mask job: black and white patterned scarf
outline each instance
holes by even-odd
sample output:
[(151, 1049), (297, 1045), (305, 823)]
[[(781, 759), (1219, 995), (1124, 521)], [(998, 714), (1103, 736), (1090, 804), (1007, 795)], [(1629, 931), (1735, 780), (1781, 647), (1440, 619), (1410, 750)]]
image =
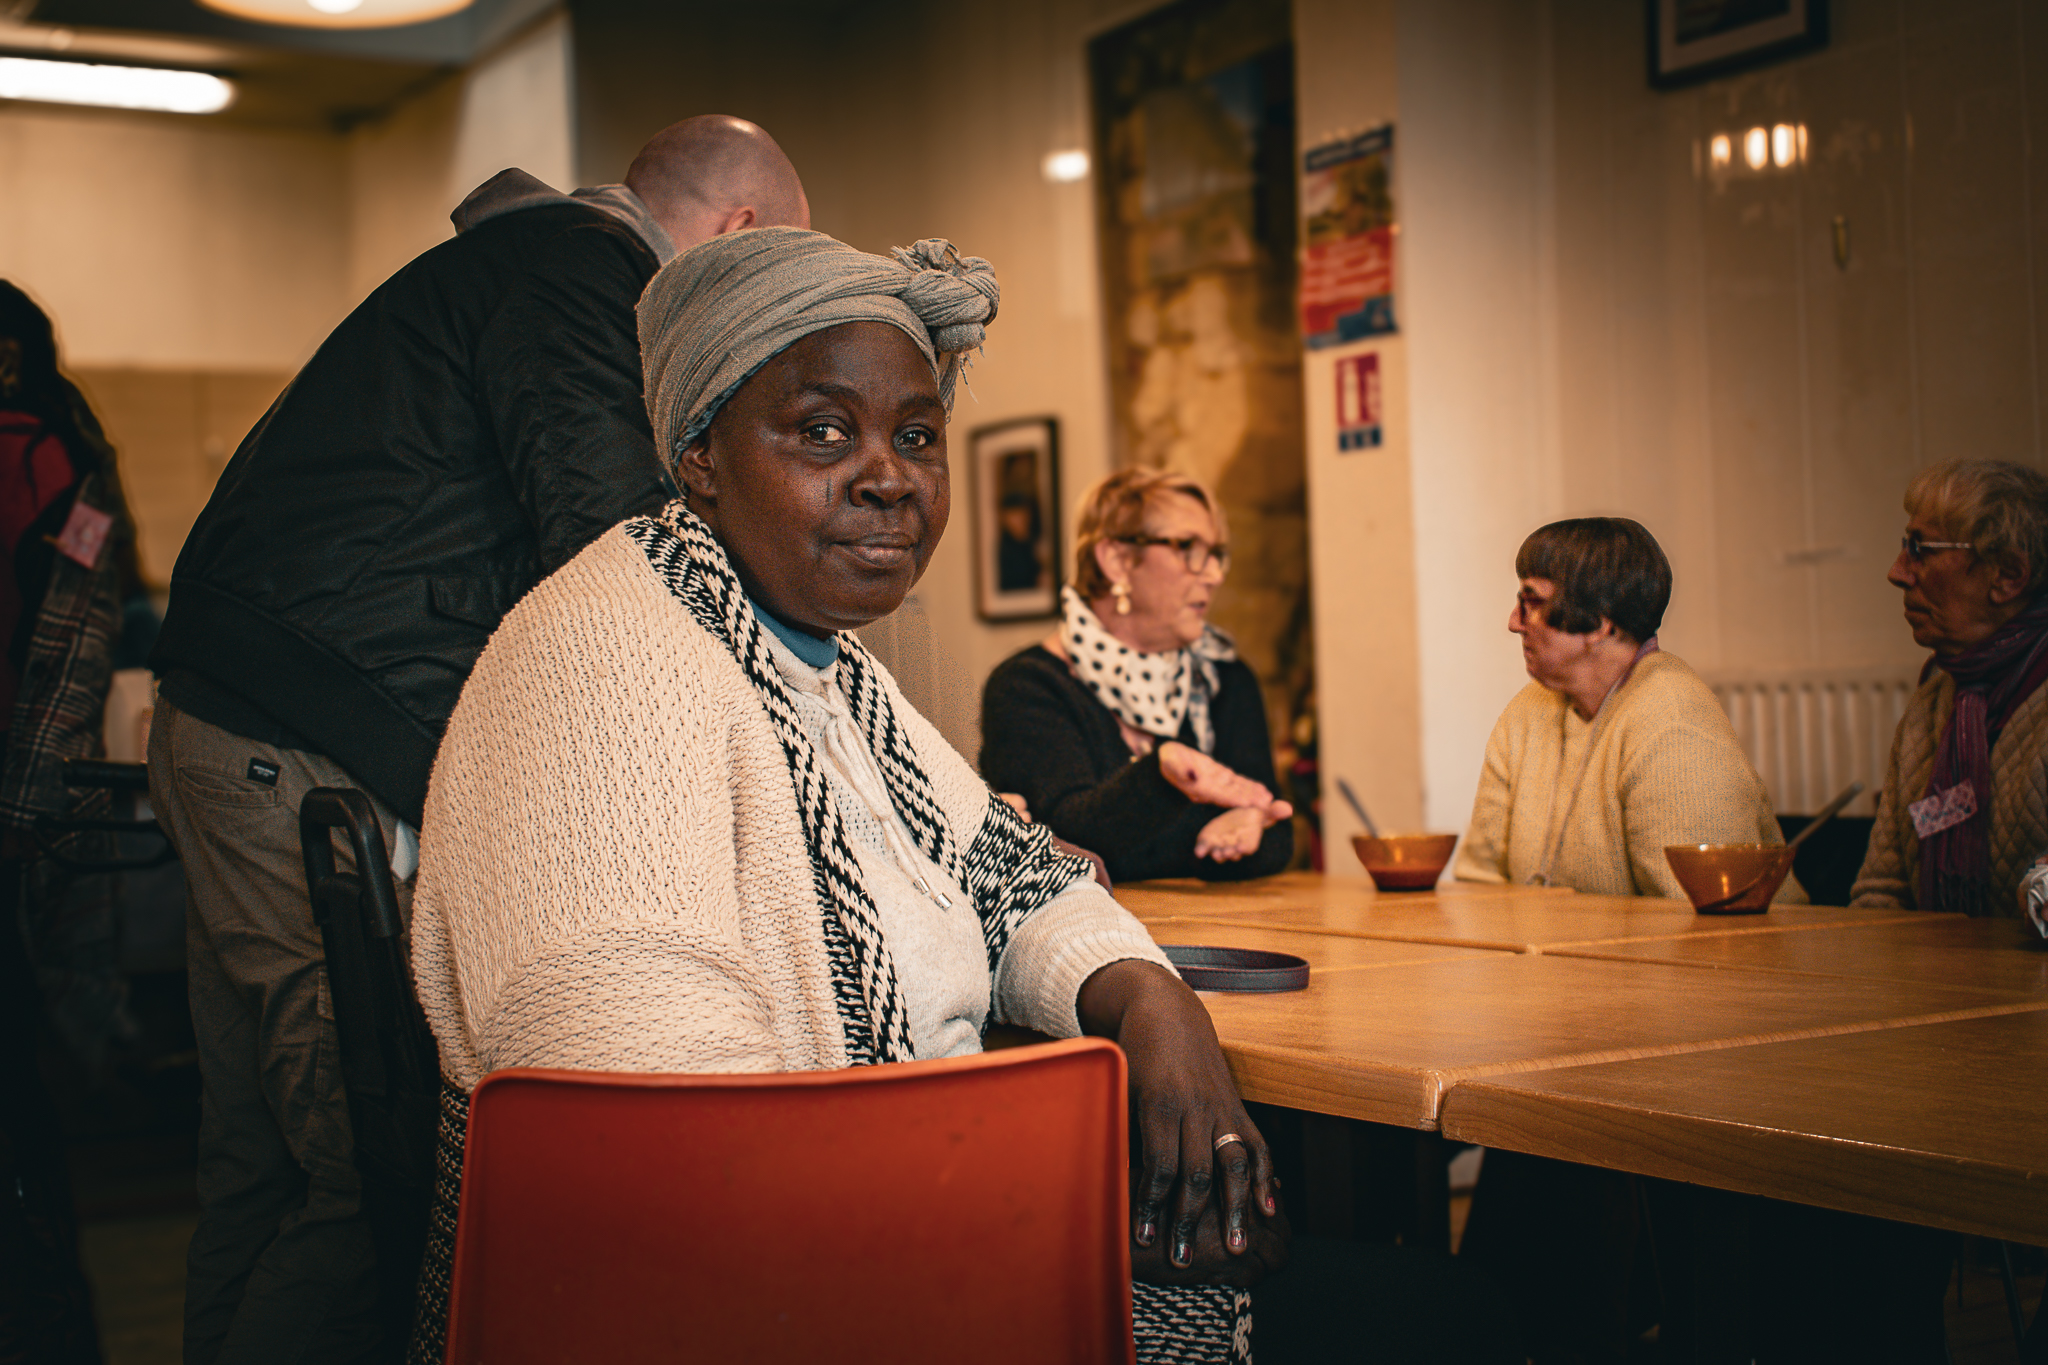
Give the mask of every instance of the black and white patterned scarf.
[(1203, 754), (1213, 753), (1215, 737), (1210, 715), (1212, 699), (1221, 685), (1218, 664), (1238, 658), (1229, 636), (1209, 625), (1192, 645), (1178, 650), (1147, 653), (1135, 650), (1114, 637), (1072, 586), (1063, 588), (1060, 638), (1067, 651), (1072, 674), (1107, 708), (1132, 727), (1163, 739), (1175, 739), (1186, 719)]
[[(710, 529), (678, 499), (654, 516), (631, 519), (622, 528), (647, 556), (659, 577), (704, 629), (730, 650), (761, 697), (788, 763), (821, 906), (835, 1001), (844, 1028), (849, 1065), (913, 1060), (906, 1009), (882, 928), (826, 779), (825, 766), (802, 727), (792, 693), (775, 667), (764, 630)], [(963, 855), (908, 736), (898, 722), (875, 661), (854, 637), (841, 634), (837, 678), (857, 725), (876, 759), (894, 806), (919, 849), (973, 899), (993, 975), (1017, 925), (1076, 881), (1092, 876), (1089, 863), (1056, 851), (1044, 826), (1026, 824), (994, 797), (973, 843)]]

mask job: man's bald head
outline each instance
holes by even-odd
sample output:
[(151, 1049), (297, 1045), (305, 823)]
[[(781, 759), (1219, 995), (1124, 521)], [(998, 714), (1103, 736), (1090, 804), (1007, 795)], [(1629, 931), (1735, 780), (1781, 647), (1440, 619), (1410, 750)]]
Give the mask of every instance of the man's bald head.
[(626, 182), (682, 251), (725, 232), (760, 226), (810, 227), (809, 204), (793, 165), (765, 129), (745, 120), (725, 115), (702, 115), (676, 123), (658, 133), (640, 151), (626, 175)]

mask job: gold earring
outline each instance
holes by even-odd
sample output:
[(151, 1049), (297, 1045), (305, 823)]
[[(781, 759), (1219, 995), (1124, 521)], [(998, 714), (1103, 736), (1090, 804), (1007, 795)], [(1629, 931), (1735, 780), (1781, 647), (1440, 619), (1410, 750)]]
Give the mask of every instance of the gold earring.
[(1111, 591), (1115, 601), (1115, 610), (1118, 615), (1129, 615), (1131, 610), (1130, 591), (1126, 584), (1118, 582), (1111, 585)]

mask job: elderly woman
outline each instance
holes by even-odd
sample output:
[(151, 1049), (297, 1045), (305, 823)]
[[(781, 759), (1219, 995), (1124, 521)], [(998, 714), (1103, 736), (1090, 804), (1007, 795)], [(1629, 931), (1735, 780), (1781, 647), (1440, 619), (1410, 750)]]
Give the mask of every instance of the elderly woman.
[(1934, 651), (1897, 730), (1865, 862), (1854, 885), (1851, 903), (2018, 917), (2023, 911), (2019, 883), (2048, 842), (2048, 804), (2041, 785), (2048, 735), (2048, 583), (2048, 476), (2021, 464), (1981, 460), (1945, 462), (1915, 477), (1903, 498), (1909, 521), (1888, 580), (1902, 591), (1905, 617), (1917, 645)]
[[(1589, 518), (1550, 523), (1527, 537), (1515, 560), (1521, 585), (1507, 628), (1521, 638), (1525, 667), (1533, 681), (1514, 697), (1491, 733), (1470, 826), (1454, 869), (1458, 880), (1565, 886), (1582, 892), (1686, 898), (1663, 855), (1666, 846), (1689, 843), (1782, 843), (1768, 794), (1713, 693), (1684, 661), (1659, 649), (1656, 635), (1671, 594), (1671, 567), (1656, 541), (1640, 523), (1620, 518)], [(1788, 877), (1776, 901), (1804, 900), (1795, 880)]]
[(1122, 470), (1097, 484), (1083, 500), (1076, 549), (1076, 585), (1063, 589), (1061, 624), (1048, 638), (1005, 661), (992, 673), (984, 692), (982, 772), (997, 789), (1023, 796), (1032, 815), (1062, 838), (1100, 853), (1115, 880), (1189, 875), (1211, 880), (1257, 877), (1283, 870), (1292, 855), (1291, 805), (1274, 797), (1276, 783), (1264, 708), (1256, 678), (1206, 616), (1229, 567), (1223, 516), (1213, 496), (1192, 478), (1162, 470)]
[[(772, 228), (730, 234), (688, 251), (660, 271), (639, 306), (652, 425), (687, 497), (611, 530), (525, 598), (503, 623), (468, 682), (439, 752), (427, 806), (412, 930), (417, 990), (442, 1052), (448, 1133), (460, 1133), (469, 1093), (487, 1071), (525, 1065), (612, 1070), (754, 1072), (822, 1069), (973, 1053), (992, 1017), (1062, 1036), (1108, 1035), (1126, 1049), (1141, 1158), (1132, 1186), (1137, 1329), (1141, 1359), (1226, 1360), (1245, 1338), (1250, 1283), (1285, 1256), (1267, 1147), (1235, 1092), (1206, 1013), (1144, 932), (1046, 832), (1021, 822), (917, 712), (848, 631), (893, 611), (924, 570), (949, 518), (946, 420), (957, 371), (995, 313), (997, 286), (987, 264), (934, 241), (879, 259), (807, 230)], [(433, 1311), (418, 1353), (435, 1357)]]

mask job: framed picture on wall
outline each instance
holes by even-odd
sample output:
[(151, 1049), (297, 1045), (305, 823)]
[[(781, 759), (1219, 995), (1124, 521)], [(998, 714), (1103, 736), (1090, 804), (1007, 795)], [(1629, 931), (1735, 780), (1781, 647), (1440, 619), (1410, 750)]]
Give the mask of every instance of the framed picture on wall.
[(1673, 88), (1717, 77), (1826, 45), (1828, 33), (1826, 0), (1647, 0), (1649, 81), (1656, 88)]
[(1057, 615), (1061, 572), (1057, 418), (1038, 416), (975, 428), (969, 438), (969, 486), (977, 613), (982, 619), (994, 622), (1047, 618)]

